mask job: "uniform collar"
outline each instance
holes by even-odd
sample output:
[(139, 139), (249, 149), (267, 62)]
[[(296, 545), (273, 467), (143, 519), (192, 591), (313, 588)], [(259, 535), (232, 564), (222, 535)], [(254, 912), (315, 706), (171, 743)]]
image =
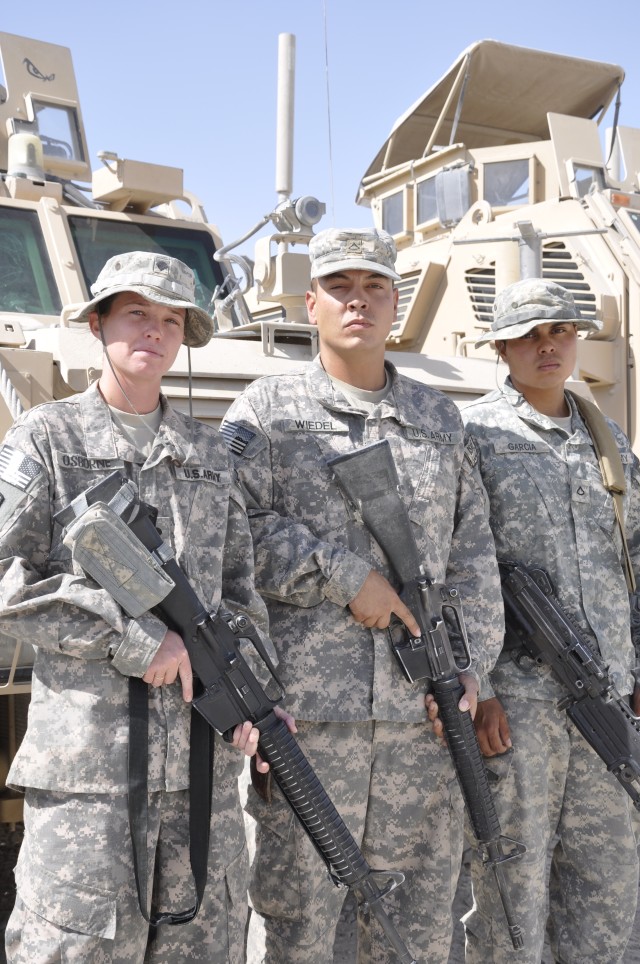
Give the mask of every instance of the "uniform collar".
[[(107, 459), (120, 458), (126, 461), (135, 461), (137, 452), (131, 443), (119, 430), (112, 420), (108, 406), (95, 383), (86, 390), (79, 398), (86, 453), (88, 457)], [(162, 419), (148, 464), (155, 464), (165, 457), (180, 464), (187, 464), (191, 461), (197, 461), (191, 437), (190, 420), (173, 410), (165, 397), (161, 394)]]
[[(401, 378), (395, 366), (389, 361), (385, 359), (384, 365), (390, 381), (389, 392), (379, 404), (379, 414), (381, 418), (393, 417), (402, 425), (419, 424), (422, 420), (419, 410), (414, 411), (413, 396), (407, 389), (407, 381)], [(308, 367), (306, 371), (306, 383), (309, 396), (316, 399), (326, 410), (353, 413), (353, 405), (334, 384), (322, 365), (319, 354)]]
[[(508, 375), (501, 390), (502, 394), (509, 402), (518, 416), (525, 421), (543, 430), (562, 430), (552, 419), (536, 410), (514, 386)], [(564, 395), (570, 410), (572, 418), (572, 426), (583, 427), (583, 423), (571, 394), (565, 391)]]

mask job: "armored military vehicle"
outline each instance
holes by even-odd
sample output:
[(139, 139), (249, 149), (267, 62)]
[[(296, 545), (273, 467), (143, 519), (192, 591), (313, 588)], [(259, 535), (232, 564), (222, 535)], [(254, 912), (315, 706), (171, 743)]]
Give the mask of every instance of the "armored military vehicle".
[(442, 79), (400, 117), (362, 178), (357, 202), (370, 205), (375, 223), (391, 232), (398, 243), (403, 309), (390, 339), (389, 349), (466, 358), (496, 357), (491, 348), (476, 350), (473, 343), (490, 324), (495, 292), (521, 277), (543, 275), (571, 289), (583, 315), (602, 320), (602, 332), (580, 341), (577, 385), (623, 426), (639, 451), (638, 390), (635, 359), (640, 337), (640, 130), (618, 125), (617, 109), (605, 143), (598, 126), (619, 94), (625, 72), (616, 66), (484, 40), (467, 48)]
[[(490, 347), (477, 352), (473, 342), (489, 324), (495, 291), (522, 274), (551, 276), (573, 291), (583, 312), (603, 319), (602, 332), (581, 342), (574, 384), (620, 422), (638, 444), (637, 393), (633, 354), (640, 324), (640, 131), (617, 126), (605, 153), (598, 129), (625, 76), (619, 67), (483, 41), (465, 51), (447, 74), (400, 118), (360, 182), (357, 201), (370, 206), (373, 222), (394, 234), (399, 249), (400, 307), (388, 346), (400, 370), (447, 392), (460, 404), (494, 387), (499, 374)], [(197, 276), (199, 303), (216, 315), (216, 337), (192, 355), (183, 348), (163, 387), (174, 405), (217, 424), (233, 398), (256, 376), (286, 369), (316, 353), (315, 329), (306, 323), (304, 296), (308, 283), (307, 244), (325, 207), (313, 197), (291, 198), (291, 98), (286, 82), (278, 90), (280, 133), (276, 172), (277, 206), (236, 242), (225, 246), (197, 199), (184, 188), (182, 170), (102, 152), (92, 173), (70, 52), (62, 47), (0, 32), (0, 438), (23, 408), (80, 391), (99, 376), (102, 359), (97, 341), (69, 320), (69, 305), (87, 300), (90, 282), (111, 254), (141, 248), (179, 256)], [(0, 637), (0, 788), (25, 725), (31, 658), (28, 642)], [(21, 803), (6, 790), (0, 792), (0, 822), (19, 820)], [(291, 73), (292, 39), (285, 35), (279, 48), (283, 74)], [(261, 230), (252, 259), (233, 252)]]

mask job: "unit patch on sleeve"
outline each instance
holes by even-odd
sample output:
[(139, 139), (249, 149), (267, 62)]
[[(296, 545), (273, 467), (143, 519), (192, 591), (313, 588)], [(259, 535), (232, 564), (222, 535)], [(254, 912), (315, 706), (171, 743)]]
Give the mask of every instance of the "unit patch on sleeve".
[(25, 492), (29, 490), (42, 471), (41, 465), (34, 459), (5, 443), (0, 449), (0, 480)]
[(37, 483), (43, 472), (42, 466), (34, 459), (9, 445), (4, 444), (0, 449), (0, 528), (10, 519), (19, 506), (26, 501), (28, 494)]
[(257, 434), (239, 423), (230, 421), (224, 421), (220, 428), (220, 432), (232, 454), (237, 455), (241, 455), (247, 446)]

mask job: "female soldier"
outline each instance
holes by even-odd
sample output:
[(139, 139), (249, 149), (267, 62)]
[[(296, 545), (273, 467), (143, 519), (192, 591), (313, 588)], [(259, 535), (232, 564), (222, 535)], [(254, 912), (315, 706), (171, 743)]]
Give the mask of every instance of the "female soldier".
[[(620, 694), (631, 696), (635, 713), (640, 709), (640, 694), (636, 684), (640, 633), (631, 620), (629, 597), (621, 560), (622, 546), (611, 495), (606, 492), (592, 439), (565, 384), (576, 364), (578, 330), (598, 330), (598, 322), (581, 318), (569, 291), (543, 279), (527, 279), (509, 286), (495, 299), (493, 327), (478, 343), (492, 340), (510, 372), (503, 387), (463, 409), (463, 419), (473, 444), (490, 501), (490, 520), (499, 561), (515, 561), (546, 569), (560, 601), (608, 667)], [(633, 924), (638, 890), (638, 863), (630, 799), (558, 705), (565, 692), (548, 669), (514, 650), (502, 653), (490, 677), (491, 687), (484, 688), (475, 719), (480, 746), (495, 777), (495, 800), (503, 833), (525, 843), (527, 854), (506, 866), (508, 883), (526, 946), (516, 957), (523, 964), (541, 964), (547, 918), (554, 959), (565, 964), (612, 964), (621, 960)], [(474, 856), (472, 863), (474, 906), (465, 919), (467, 962), (482, 964), (514, 959), (494, 883)], [(627, 485), (625, 526), (633, 570), (640, 575), (640, 481), (638, 461), (620, 427), (608, 419), (623, 461)], [(554, 845), (549, 878), (547, 851)]]
[[(147, 950), (148, 926), (140, 909), (136, 881), (139, 872), (154, 880), (153, 902), (143, 910), (181, 912), (195, 904), (189, 853), (189, 769), (191, 666), (182, 638), (149, 612), (133, 620), (73, 562), (53, 515), (116, 468), (137, 483), (140, 499), (160, 509), (158, 524), (201, 598), (211, 608), (244, 609), (265, 627), (265, 608), (253, 588), (252, 548), (244, 504), (233, 482), (226, 448), (216, 431), (173, 410), (160, 392), (161, 381), (181, 347), (206, 345), (214, 329), (211, 317), (194, 303), (195, 278), (186, 264), (164, 255), (134, 252), (110, 258), (92, 288), (94, 298), (69, 317), (87, 323), (104, 348), (104, 366), (99, 382), (80, 395), (32, 408), (13, 425), (0, 452), (0, 628), (27, 637), (36, 647), (28, 730), (8, 776), (11, 784), (25, 789), (25, 836), (16, 871), (18, 898), (5, 935), (9, 962), (165, 962), (181, 960), (242, 964), (246, 909), (246, 864), (244, 828), (236, 784), (242, 758), (216, 737), (208, 876), (202, 907), (196, 919), (179, 927), (159, 927)], [(128, 817), (129, 677), (141, 677), (148, 686), (148, 774), (147, 835), (135, 869)], [(237, 728), (234, 743), (252, 754), (259, 734), (247, 723)], [(205, 800), (204, 833), (209, 823)]]

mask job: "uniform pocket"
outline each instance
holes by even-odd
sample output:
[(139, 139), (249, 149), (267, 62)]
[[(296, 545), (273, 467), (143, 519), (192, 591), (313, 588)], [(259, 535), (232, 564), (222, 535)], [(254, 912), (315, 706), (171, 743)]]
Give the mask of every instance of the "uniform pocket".
[(302, 897), (300, 886), (300, 873), (297, 860), (298, 852), (294, 823), (295, 815), (280, 793), (275, 791), (269, 804), (259, 796), (253, 787), (249, 786), (245, 810), (256, 822), (256, 850), (251, 869), (249, 890), (253, 906), (259, 914), (294, 920), (301, 919)]
[(64, 927), (76, 933), (86, 934), (108, 939), (114, 939), (116, 928), (116, 902), (115, 895), (110, 895), (88, 887), (59, 879), (40, 866), (37, 874), (32, 874), (21, 860), (16, 869), (16, 886), (23, 903), (34, 913), (58, 927)]

